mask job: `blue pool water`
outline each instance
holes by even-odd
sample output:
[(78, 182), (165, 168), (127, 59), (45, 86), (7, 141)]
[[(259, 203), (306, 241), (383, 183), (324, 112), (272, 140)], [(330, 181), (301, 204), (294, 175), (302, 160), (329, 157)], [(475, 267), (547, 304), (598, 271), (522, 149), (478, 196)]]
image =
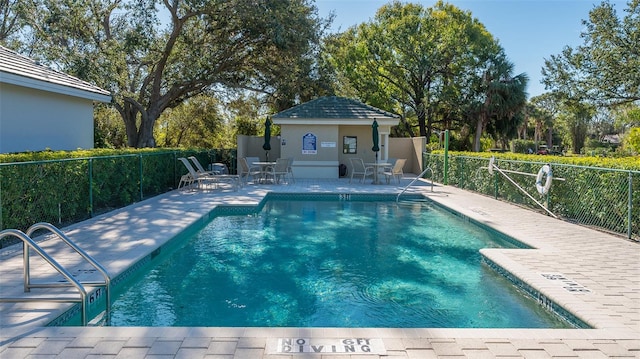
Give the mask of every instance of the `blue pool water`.
[(170, 254), (162, 254), (148, 272), (132, 278), (130, 284), (116, 294), (111, 319), (112, 326), (240, 326), (295, 327), (430, 327), (493, 328), (502, 327), (557, 328), (568, 326), (518, 290), (509, 282), (482, 263), (479, 248), (513, 246), (441, 209), (417, 204), (399, 206), (392, 202), (310, 201), (270, 200), (257, 214), (215, 217), (205, 228), (188, 238), (180, 239), (184, 244)]

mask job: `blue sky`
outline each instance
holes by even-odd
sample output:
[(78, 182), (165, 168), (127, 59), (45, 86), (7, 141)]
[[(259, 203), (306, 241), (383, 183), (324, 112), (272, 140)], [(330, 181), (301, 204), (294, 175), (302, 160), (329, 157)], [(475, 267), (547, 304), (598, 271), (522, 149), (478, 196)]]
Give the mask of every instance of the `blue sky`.
[[(544, 64), (544, 59), (561, 52), (566, 45), (574, 47), (583, 44), (580, 34), (583, 28), (581, 20), (588, 19), (589, 11), (602, 2), (597, 0), (450, 0), (448, 2), (462, 9), (471, 11), (472, 16), (476, 18), (500, 41), (509, 59), (515, 65), (515, 74), (526, 73), (529, 77), (528, 93), (530, 98), (546, 92), (541, 82), (541, 70)], [(321, 17), (326, 17), (332, 10), (336, 15), (332, 28), (334, 32), (343, 31), (353, 25), (368, 21), (373, 18), (377, 9), (391, 1), (369, 0), (315, 0)], [(623, 17), (627, 1), (609, 0), (614, 5), (619, 17)], [(418, 3), (426, 7), (432, 6), (437, 1), (420, 0), (413, 0), (412, 3)]]

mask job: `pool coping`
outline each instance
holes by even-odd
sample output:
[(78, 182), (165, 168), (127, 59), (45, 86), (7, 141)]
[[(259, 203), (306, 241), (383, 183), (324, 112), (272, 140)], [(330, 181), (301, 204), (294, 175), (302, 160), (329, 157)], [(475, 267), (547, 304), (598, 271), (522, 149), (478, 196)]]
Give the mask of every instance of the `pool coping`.
[[(24, 326), (5, 325), (5, 317), (0, 324), (0, 354), (23, 347), (27, 338), (43, 338), (34, 350), (51, 338), (110, 337), (116, 330), (118, 338), (125, 333), (132, 333), (129, 337), (166, 338), (210, 337), (212, 342), (223, 338), (236, 340), (236, 350), (251, 349), (240, 345), (250, 338), (257, 338), (264, 357), (273, 357), (267, 351), (267, 342), (278, 336), (342, 337), (359, 335), (387, 339), (386, 346), (401, 357), (414, 350), (435, 351), (433, 345), (413, 348), (409, 340), (421, 338), (446, 343), (460, 339), (487, 339), (482, 343), (507, 342), (512, 344), (518, 340), (560, 340), (565, 346), (570, 341), (585, 341), (584, 346), (594, 350), (594, 342), (608, 340), (626, 349), (626, 355), (639, 355), (640, 307), (627, 304), (640, 298), (640, 283), (632, 277), (640, 273), (638, 245), (617, 237), (565, 222), (487, 197), (448, 186), (440, 186), (433, 192), (426, 186), (417, 186), (412, 190), (447, 208), (526, 244), (534, 249), (503, 250), (499, 249), (483, 250), (483, 256), (510, 273), (516, 273), (518, 278), (596, 329), (451, 329), (425, 328), (419, 329), (373, 328), (117, 328), (42, 327), (42, 322), (34, 321), (32, 325)], [(348, 184), (344, 181), (326, 182), (316, 180), (290, 186), (247, 186), (239, 191), (183, 192), (175, 191), (67, 228), (65, 232), (71, 237), (85, 231), (102, 229), (118, 223), (117, 217), (127, 215), (140, 219), (152, 212), (149, 206), (161, 205), (168, 211), (184, 218), (182, 228), (207, 219), (214, 205), (257, 205), (268, 192), (292, 193), (298, 191), (317, 193), (397, 193), (400, 187)], [(536, 259), (544, 267), (581, 279), (586, 277), (572, 267), (554, 266), (559, 258), (580, 258), (580, 253), (566, 252), (572, 243), (559, 243), (557, 237), (570, 238), (572, 242), (585, 247), (589, 255), (595, 247), (604, 250), (601, 259), (606, 274), (593, 273), (598, 276), (619, 276), (620, 269), (605, 261), (604, 254), (610, 253), (607, 247), (624, 247), (615, 251), (617, 263), (632, 273), (624, 283), (614, 279), (616, 286), (601, 285), (606, 278), (595, 283), (584, 283), (599, 296), (585, 301), (585, 296), (568, 293), (540, 275), (540, 271), (517, 262), (514, 258), (522, 255), (522, 251), (536, 251), (554, 257), (549, 263), (544, 263), (544, 255)], [(154, 218), (155, 223), (162, 225), (169, 219), (162, 216)], [(540, 228), (547, 228), (552, 235), (540, 236)], [(167, 234), (178, 233), (178, 229), (167, 225)], [(546, 347), (541, 343), (530, 345), (537, 350)], [(514, 220), (527, 217), (527, 222)], [(402, 345), (391, 339), (401, 339)]]

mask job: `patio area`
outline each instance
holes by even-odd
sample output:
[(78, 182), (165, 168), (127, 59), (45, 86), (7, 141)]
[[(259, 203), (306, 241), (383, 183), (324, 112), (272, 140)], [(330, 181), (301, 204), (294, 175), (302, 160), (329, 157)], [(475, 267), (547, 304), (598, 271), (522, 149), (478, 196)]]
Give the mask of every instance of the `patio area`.
[[(489, 226), (536, 249), (486, 249), (482, 252), (489, 260), (540, 294), (541, 305), (559, 306), (594, 329), (524, 329), (358, 328), (224, 328), (202, 327), (44, 327), (71, 306), (64, 303), (0, 303), (0, 358), (320, 358), (424, 358), (447, 357), (491, 358), (495, 357), (524, 358), (574, 357), (579, 358), (640, 357), (640, 245), (619, 237), (559, 220), (501, 201), (448, 186), (437, 185), (433, 190), (427, 182), (419, 181), (407, 192), (420, 193), (464, 218)], [(268, 192), (297, 193), (398, 193), (412, 180), (406, 174), (400, 183), (372, 185), (370, 180), (350, 184), (348, 178), (311, 180), (299, 179), (290, 184), (251, 184), (234, 191), (231, 187), (208, 191), (176, 190), (65, 228), (64, 233), (116, 276), (194, 223), (208, 220), (215, 205), (257, 205)], [(12, 246), (0, 250), (0, 298), (25, 295), (22, 290), (22, 246)], [(325, 347), (350, 345), (355, 351), (313, 353), (321, 345)], [(73, 260), (63, 256), (59, 261), (73, 271), (82, 267)], [(34, 259), (32, 273), (52, 272)], [(58, 250), (56, 241), (46, 241), (41, 244), (47, 250)], [(33, 293), (44, 293), (39, 288)]]

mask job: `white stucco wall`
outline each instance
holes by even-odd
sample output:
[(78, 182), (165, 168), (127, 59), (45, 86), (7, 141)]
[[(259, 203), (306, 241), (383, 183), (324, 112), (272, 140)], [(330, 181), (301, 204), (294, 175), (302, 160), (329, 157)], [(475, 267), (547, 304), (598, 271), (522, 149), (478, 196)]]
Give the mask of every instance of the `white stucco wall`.
[(48, 149), (55, 150), (74, 150), (79, 148), (88, 149), (93, 148), (94, 142), (93, 104), (92, 100), (17, 86), (3, 82), (0, 86), (0, 153), (31, 151), (36, 151)]

